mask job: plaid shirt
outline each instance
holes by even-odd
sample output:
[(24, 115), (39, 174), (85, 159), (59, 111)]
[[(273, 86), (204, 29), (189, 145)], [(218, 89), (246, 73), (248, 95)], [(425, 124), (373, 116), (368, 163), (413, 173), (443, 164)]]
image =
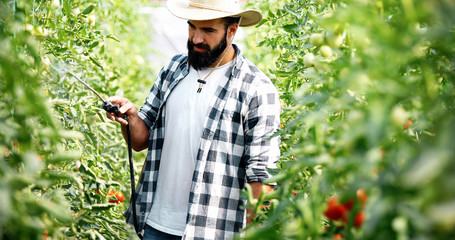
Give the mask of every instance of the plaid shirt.
[[(204, 124), (203, 134), (200, 140), (196, 163), (192, 181), (186, 227), (183, 239), (233, 239), (235, 234), (246, 226), (246, 200), (241, 198), (240, 193), (245, 186), (245, 182), (263, 181), (270, 177), (267, 168), (275, 168), (279, 157), (279, 136), (273, 136), (280, 124), (280, 106), (278, 92), (267, 76), (240, 54), (240, 50), (235, 46), (236, 54), (233, 66), (228, 70), (229, 80), (226, 85), (217, 89), (215, 96), (211, 100), (209, 112)], [(186, 55), (177, 55), (171, 61), (169, 65), (161, 70), (145, 102), (138, 114), (146, 124), (150, 132), (148, 152), (136, 191), (136, 206), (139, 229), (143, 229), (147, 218), (150, 212), (157, 183), (161, 154), (165, 135), (164, 131), (166, 99), (174, 88), (189, 72), (188, 64)], [(128, 223), (132, 223), (131, 206), (125, 214)]]

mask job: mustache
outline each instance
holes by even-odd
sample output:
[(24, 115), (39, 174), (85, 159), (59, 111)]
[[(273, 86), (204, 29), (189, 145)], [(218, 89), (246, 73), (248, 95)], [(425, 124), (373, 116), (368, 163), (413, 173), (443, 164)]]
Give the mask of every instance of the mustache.
[(196, 47), (210, 51), (211, 50), (209, 45), (201, 43), (197, 44), (195, 44), (190, 40), (188, 40), (188, 44), (192, 51), (193, 49), (194, 51), (194, 47)]

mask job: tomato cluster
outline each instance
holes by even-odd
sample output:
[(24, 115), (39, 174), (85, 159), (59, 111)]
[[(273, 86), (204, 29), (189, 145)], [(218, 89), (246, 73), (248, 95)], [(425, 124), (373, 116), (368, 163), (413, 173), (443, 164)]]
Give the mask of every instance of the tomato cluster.
[(107, 195), (110, 197), (109, 202), (112, 203), (116, 203), (123, 202), (124, 198), (124, 194), (121, 192), (120, 191), (118, 192), (111, 190), (110, 189)]
[[(367, 197), (366, 193), (364, 189), (359, 189), (356, 193), (356, 199), (350, 199), (342, 203), (339, 202), (339, 198), (334, 196), (328, 199), (327, 208), (324, 214), (330, 221), (342, 221), (343, 225), (346, 225), (349, 216), (356, 202), (359, 202), (362, 208), (366, 205)], [(365, 215), (362, 209), (359, 209), (355, 214), (353, 225), (355, 227), (360, 227), (363, 223)]]

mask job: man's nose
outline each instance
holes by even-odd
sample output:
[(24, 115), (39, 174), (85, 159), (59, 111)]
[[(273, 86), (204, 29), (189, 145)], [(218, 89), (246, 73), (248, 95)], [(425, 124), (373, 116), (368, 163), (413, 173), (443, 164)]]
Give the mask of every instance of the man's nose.
[(193, 37), (192, 42), (193, 40), (193, 44), (196, 44), (203, 43), (203, 39), (202, 34), (201, 34), (197, 32), (196, 32)]

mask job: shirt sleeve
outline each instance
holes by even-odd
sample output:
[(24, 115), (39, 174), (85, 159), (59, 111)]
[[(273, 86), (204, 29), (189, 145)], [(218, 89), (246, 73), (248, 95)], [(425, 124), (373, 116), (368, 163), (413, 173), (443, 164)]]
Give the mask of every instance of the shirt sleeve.
[(150, 129), (154, 123), (156, 119), (161, 102), (161, 87), (164, 77), (165, 79), (165, 74), (167, 71), (163, 68), (158, 75), (150, 91), (148, 96), (145, 101), (145, 102), (138, 112), (138, 116), (143, 120), (146, 125), (148, 129)]
[(249, 102), (247, 114), (245, 120), (245, 146), (246, 172), (247, 182), (255, 182), (253, 181), (263, 182), (272, 176), (267, 171), (268, 168), (275, 168), (280, 156), (279, 143), (280, 145), (280, 137), (277, 131), (280, 125), (280, 106), (278, 93), (274, 85), (269, 81), (263, 80), (256, 89), (256, 92)]

